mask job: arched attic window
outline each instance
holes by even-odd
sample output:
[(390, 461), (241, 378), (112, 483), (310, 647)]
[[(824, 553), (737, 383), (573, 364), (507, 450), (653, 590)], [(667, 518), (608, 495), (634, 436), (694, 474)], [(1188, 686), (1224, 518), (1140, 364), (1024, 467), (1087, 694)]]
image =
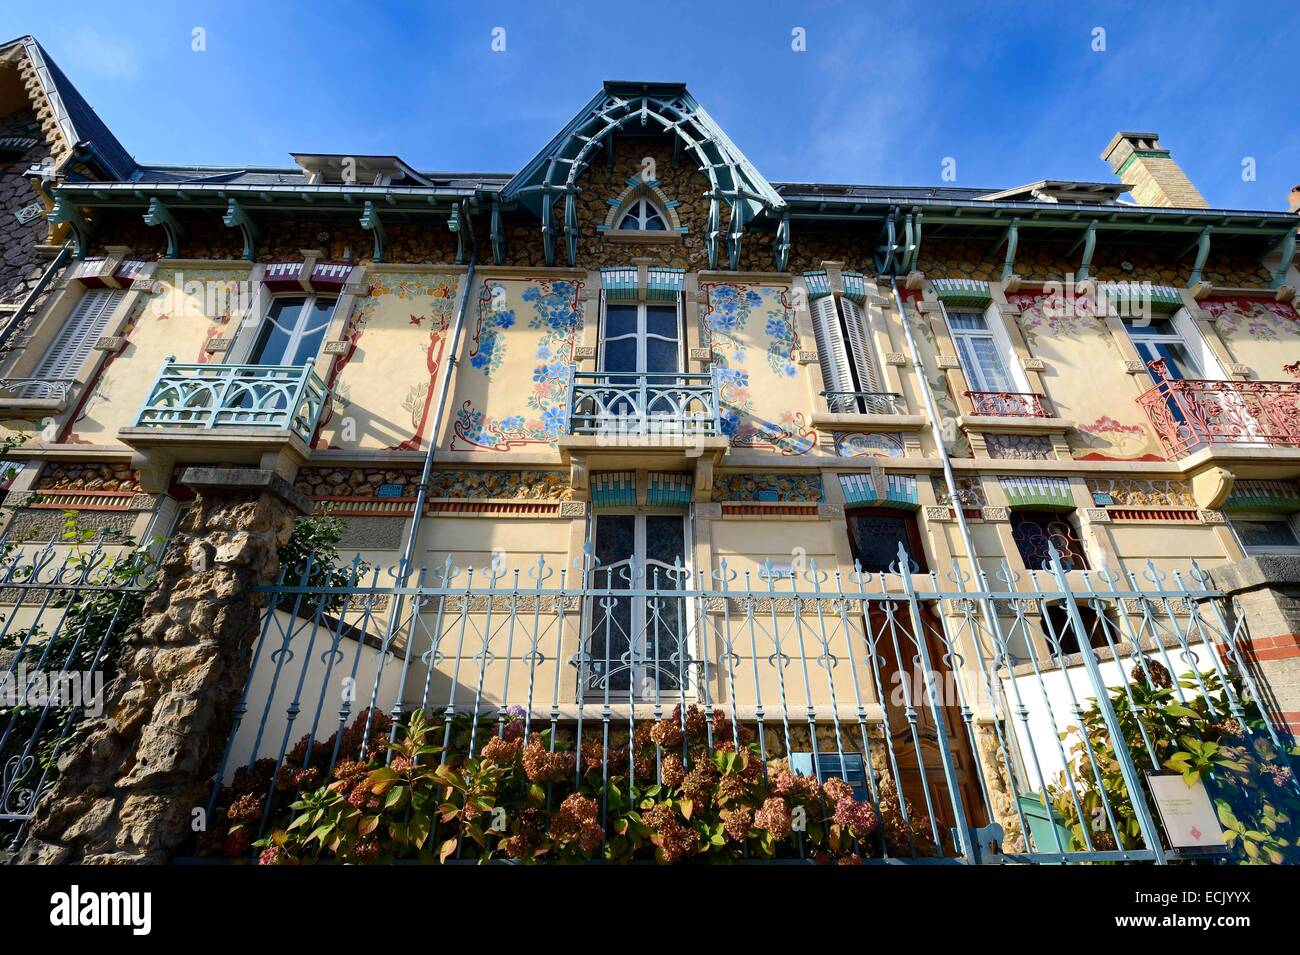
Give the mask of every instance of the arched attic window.
[(617, 225), (618, 230), (639, 231), (667, 231), (667, 216), (650, 198), (638, 197), (628, 204), (621, 213)]

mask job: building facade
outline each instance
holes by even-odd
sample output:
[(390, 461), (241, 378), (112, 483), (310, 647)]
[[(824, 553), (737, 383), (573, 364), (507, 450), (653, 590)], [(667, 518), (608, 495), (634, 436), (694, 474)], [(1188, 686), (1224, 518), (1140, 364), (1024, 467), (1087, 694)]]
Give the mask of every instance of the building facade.
[[(1044, 180), (1009, 189), (769, 183), (683, 85), (607, 82), (521, 170), (504, 174), (420, 172), (393, 155), (297, 155), (283, 169), (137, 165), (29, 37), (0, 56), (0, 148), (4, 149), (0, 430), (8, 440), (6, 540), (30, 553), (61, 535), (69, 514), (93, 533), (214, 545), (176, 558), (200, 575), (249, 543), (229, 533), (280, 534), (279, 518), (220, 511), (241, 494), (345, 521), (340, 552), (388, 575), (358, 622), (335, 607), (333, 645), (362, 659), (354, 716), (365, 704), (499, 707), (522, 702), (553, 727), (659, 718), (680, 698), (714, 704), (772, 734), (774, 757), (845, 750), (840, 724), (908, 738), (900, 788), (926, 802), (926, 771), (964, 791), (971, 827), (1001, 823), (1011, 844), (1026, 823), (1014, 800), (1039, 785), (1016, 779), (1070, 719), (1070, 673), (1107, 658), (1108, 632), (1127, 633), (1152, 659), (1171, 653), (1175, 668), (1211, 666), (1188, 642), (1199, 618), (1172, 600), (1145, 616), (1117, 596), (1149, 586), (1182, 590), (1232, 565), (1277, 731), (1300, 723), (1294, 600), (1285, 591), (1300, 544), (1300, 329), (1295, 212), (1212, 209), (1152, 132), (1119, 132), (1101, 155), (1115, 175), (1104, 183)], [(780, 588), (864, 589), (877, 593), (1024, 592), (1021, 610), (995, 609), (1007, 676), (1028, 675), (1055, 697), (1035, 718), (1005, 721), (960, 662), (972, 609), (937, 597), (910, 617), (911, 650), (875, 645), (894, 620), (883, 606), (863, 614), (872, 654), (862, 655), (847, 624), (812, 654), (779, 643), (810, 625)], [(335, 690), (329, 662), (292, 671), (270, 651), (231, 667), (251, 672), (244, 719), (224, 752), (223, 770), (266, 755), (307, 730), (303, 708)], [(948, 715), (884, 697), (918, 668), (958, 676)], [(771, 593), (769, 623), (721, 632), (728, 588)], [(548, 632), (518, 596), (542, 587), (574, 590), (573, 620)], [(448, 593), (501, 590), (461, 606), (458, 630), (443, 618)], [(366, 646), (398, 650), (397, 662), (368, 682)], [(238, 700), (235, 688), (194, 690), (188, 701)], [(699, 603), (663, 609), (674, 588)], [(1095, 596), (1066, 607), (1063, 585)], [(939, 796), (928, 815), (955, 824)], [(518, 625), (533, 655), (508, 644)]]

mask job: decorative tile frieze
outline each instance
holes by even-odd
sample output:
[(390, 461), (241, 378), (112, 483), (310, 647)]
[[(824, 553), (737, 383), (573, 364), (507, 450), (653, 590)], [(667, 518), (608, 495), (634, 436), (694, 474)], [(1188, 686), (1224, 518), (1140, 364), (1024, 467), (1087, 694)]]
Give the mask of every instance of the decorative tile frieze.
[(822, 476), (788, 473), (730, 473), (715, 476), (712, 499), (721, 502), (821, 503), (824, 499)]
[(856, 506), (891, 507), (906, 509), (915, 509), (919, 502), (916, 475), (887, 473), (874, 465), (870, 471), (839, 474), (839, 480), (846, 503)]
[(984, 437), (989, 457), (996, 459), (1027, 460), (1054, 460), (1056, 456), (1051, 438), (1045, 435), (1009, 434), (985, 433)]
[(587, 504), (583, 501), (565, 501), (560, 503), (559, 517), (573, 519), (586, 517), (587, 511)]
[(929, 521), (944, 522), (955, 521), (955, 516), (951, 508), (942, 506), (927, 506), (923, 508), (925, 519)]
[(1114, 478), (1110, 479), (1088, 478), (1087, 486), (1095, 504), (1107, 506), (1134, 507), (1161, 507), (1196, 508), (1196, 502), (1189, 483), (1174, 480)]

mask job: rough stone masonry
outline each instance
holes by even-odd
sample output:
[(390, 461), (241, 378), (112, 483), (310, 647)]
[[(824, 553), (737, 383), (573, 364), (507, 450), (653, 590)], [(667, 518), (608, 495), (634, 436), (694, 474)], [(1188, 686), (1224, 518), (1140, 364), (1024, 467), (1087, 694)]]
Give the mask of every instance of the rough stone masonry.
[(294, 513), (310, 509), (307, 500), (274, 472), (245, 469), (189, 468), (182, 481), (201, 493), (167, 548), (140, 620), (126, 632), (119, 671), (108, 686), (103, 717), (81, 723), (60, 756), (58, 779), (37, 803), (29, 837), (17, 856), (23, 863), (162, 863), (192, 835), (193, 809), (206, 806), (209, 782), (230, 731), (232, 715), (248, 675), (251, 646), (258, 630), (261, 603), (251, 588), (274, 579), (279, 570), (278, 550), (291, 535)]

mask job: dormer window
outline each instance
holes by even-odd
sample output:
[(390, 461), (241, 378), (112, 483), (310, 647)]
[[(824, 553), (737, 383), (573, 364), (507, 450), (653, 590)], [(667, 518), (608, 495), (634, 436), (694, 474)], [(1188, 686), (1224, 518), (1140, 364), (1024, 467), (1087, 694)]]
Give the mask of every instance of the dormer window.
[(637, 231), (667, 231), (666, 216), (650, 199), (640, 198), (632, 202), (621, 215), (617, 226), (618, 230)]

